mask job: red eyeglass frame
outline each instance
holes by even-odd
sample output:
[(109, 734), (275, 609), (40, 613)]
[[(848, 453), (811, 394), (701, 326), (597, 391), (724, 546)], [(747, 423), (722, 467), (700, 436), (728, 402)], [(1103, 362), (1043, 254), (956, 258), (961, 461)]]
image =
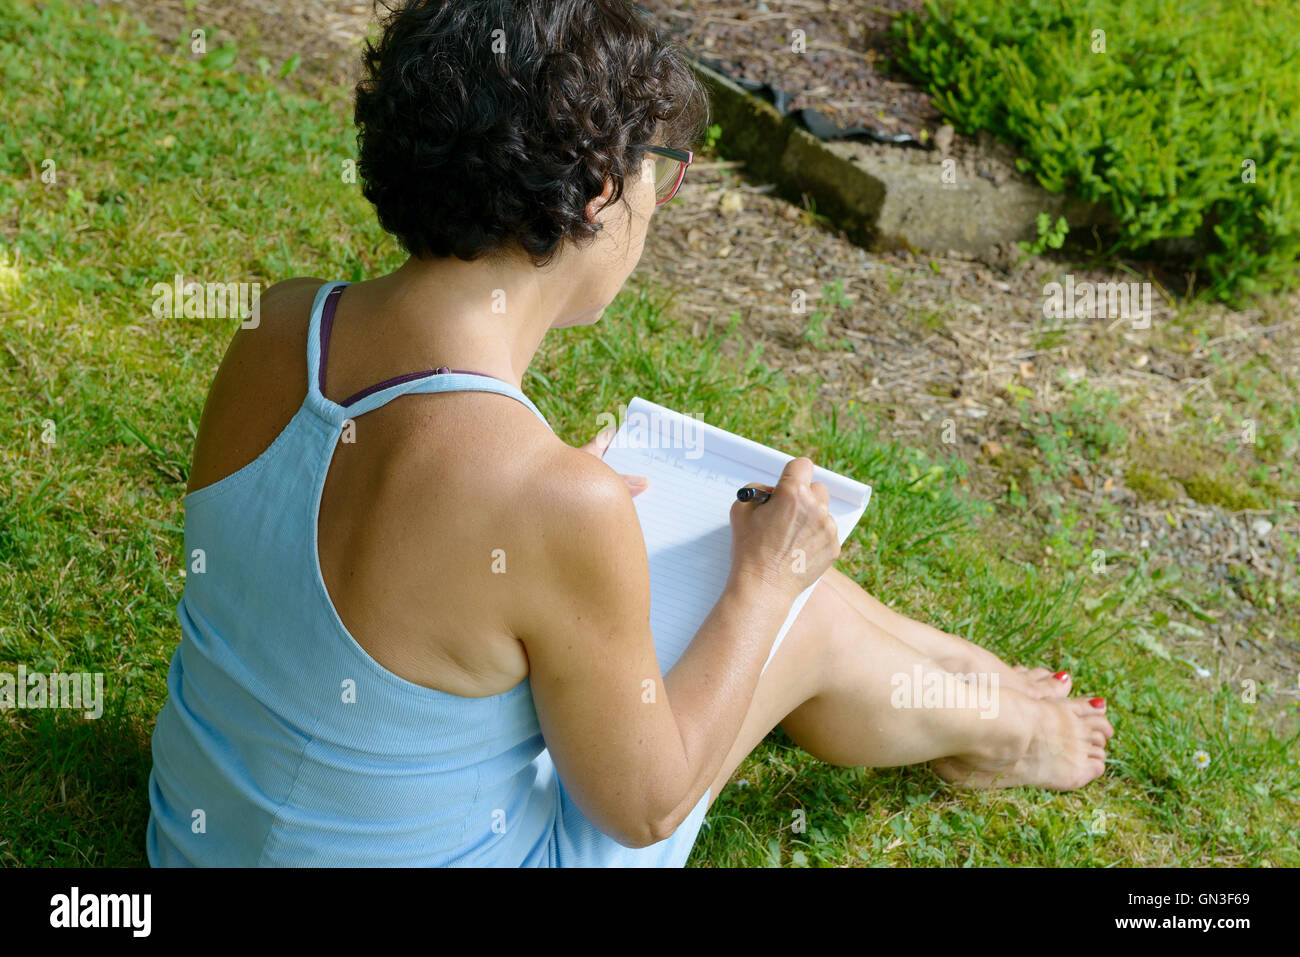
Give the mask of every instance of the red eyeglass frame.
[(683, 182), (687, 167), (694, 162), (694, 154), (692, 150), (657, 146), (647, 146), (647, 152), (668, 158), (678, 160), (680, 164), (677, 179), (668, 195), (661, 201), (656, 201), (656, 208), (663, 206), (673, 198)]

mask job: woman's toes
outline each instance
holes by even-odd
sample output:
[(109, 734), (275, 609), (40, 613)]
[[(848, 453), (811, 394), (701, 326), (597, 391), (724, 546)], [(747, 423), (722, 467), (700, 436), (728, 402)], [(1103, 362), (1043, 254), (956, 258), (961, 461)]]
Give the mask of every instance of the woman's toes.
[(1024, 666), (1013, 666), (1013, 670), (1021, 682), (1021, 689), (1024, 693), (1036, 698), (1057, 697), (1067, 697), (1069, 690), (1068, 675), (1066, 681), (1062, 681), (1047, 668), (1028, 668)]
[(1099, 715), (1101, 712), (1090, 703), (1088, 699), (1076, 697), (1070, 699), (1068, 703), (1075, 714), (1084, 717)]
[(1100, 733), (1105, 741), (1109, 741), (1114, 736), (1114, 728), (1101, 710), (1089, 705), (1088, 709), (1083, 712), (1086, 721), (1094, 731)]
[(1045, 668), (1040, 670), (1041, 674), (1039, 680), (1048, 695), (1059, 697), (1067, 697), (1071, 689), (1071, 683), (1069, 674), (1063, 670), (1053, 673)]

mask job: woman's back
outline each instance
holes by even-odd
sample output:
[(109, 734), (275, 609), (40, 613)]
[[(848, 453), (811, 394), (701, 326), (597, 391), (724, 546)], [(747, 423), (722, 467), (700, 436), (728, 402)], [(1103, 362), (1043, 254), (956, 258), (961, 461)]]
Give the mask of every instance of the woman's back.
[[(360, 523), (386, 523), (383, 507), (401, 495), (381, 488), (376, 509), (366, 495), (365, 454), (403, 474), (402, 455), (386, 459), (384, 446), (403, 440), (391, 420), (373, 427), (368, 413), (408, 390), (515, 390), (497, 379), (444, 375), (394, 386), (346, 407), (325, 399), (314, 382), (298, 411), (258, 459), (187, 496), (185, 548), (190, 570), (179, 611), (184, 640), (173, 663), (169, 703), (159, 718), (155, 754), (156, 815), (151, 823), (150, 856), (155, 864), (173, 863), (178, 855), (195, 863), (281, 864), (546, 863), (555, 811), (555, 780), (530, 780), (529, 767), (544, 746), (525, 679), (492, 696), (461, 697), (399, 677), (356, 643), (338, 616), (315, 562), (317, 504), (328, 469), (334, 500), (320, 522), (344, 533), (324, 535), (337, 582), (366, 619), (358, 634), (378, 634), (375, 609), (390, 600), (389, 624), (399, 630), (429, 601), (445, 603), (443, 614), (426, 618), (427, 642), (397, 633), (384, 635), (385, 658), (410, 662), (400, 671), (419, 679), (430, 663), (458, 658), (455, 649), (439, 649), (434, 632), (454, 630), (459, 611), (450, 591), (438, 589), (437, 567), (466, 561), (455, 542), (348, 533)], [(396, 577), (368, 608), (359, 603), (353, 568), (369, 583), (386, 571)], [(452, 483), (480, 450), (469, 448), (428, 480)], [(346, 475), (329, 466), (335, 447), (359, 453)], [(418, 439), (449, 432), (446, 423), (431, 422)], [(425, 575), (423, 588), (403, 588), (402, 576)], [(276, 338), (278, 317), (268, 310), (266, 339)], [(261, 396), (265, 416), (277, 405), (263, 390), (247, 390)], [(425, 509), (437, 510), (438, 497), (424, 489)], [(454, 685), (469, 683), (444, 663)], [(428, 561), (409, 560), (421, 544)], [(389, 554), (379, 557), (375, 542), (386, 543)], [(220, 402), (211, 410), (216, 421), (224, 417)], [(348, 556), (348, 544), (361, 544), (359, 555)], [(246, 430), (265, 429), (244, 419)]]
[[(205, 433), (230, 439), (239, 426), (249, 439), (200, 444), (193, 492), (186, 499), (187, 584), (178, 611), (184, 638), (169, 671), (169, 699), (155, 730), (148, 850), (152, 864), (554, 866), (565, 863), (683, 863), (695, 831), (644, 849), (625, 848), (595, 830), (566, 796), (544, 747), (521, 644), (508, 631), (511, 560), (518, 487), (557, 444), (541, 413), (515, 386), (493, 377), (453, 373), (425, 375), (372, 391), (351, 389), (353, 370), (321, 377), (317, 351), (333, 342), (336, 355), (357, 358), (339, 345), (361, 340), (347, 323), (331, 323), (332, 283), (311, 294), (310, 330), (295, 334), (292, 313), (310, 291), (301, 286), (268, 302), (265, 329), (246, 332), (242, 348), (268, 369), (248, 369), (233, 349), (222, 369), (238, 370), (205, 408)], [(249, 452), (251, 437), (271, 435), (296, 376), (282, 376), (269, 390), (254, 388), (273, 365), (286, 373), (295, 341), (307, 351), (305, 398), (260, 454)], [(370, 362), (383, 362), (382, 327), (371, 326)], [(438, 398), (392, 399), (432, 391)], [(260, 334), (261, 349), (246, 348)]]

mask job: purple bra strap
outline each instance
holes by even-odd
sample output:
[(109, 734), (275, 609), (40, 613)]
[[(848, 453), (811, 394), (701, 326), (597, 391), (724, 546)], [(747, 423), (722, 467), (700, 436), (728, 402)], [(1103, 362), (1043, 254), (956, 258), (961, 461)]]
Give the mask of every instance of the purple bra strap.
[[(323, 397), (326, 381), (326, 363), (332, 326), (338, 300), (344, 287), (338, 287), (329, 294), (323, 308), (320, 337), (319, 390)], [(443, 366), (436, 369), (404, 374), (367, 387), (346, 399), (340, 405), (346, 407), (369, 395), (392, 386), (437, 374), (457, 373), (477, 375), (489, 378), (495, 378), (487, 374), (465, 370), (453, 369)]]
[(318, 389), (323, 397), (325, 389), (327, 356), (332, 327), (338, 300), (344, 287), (336, 288), (328, 295), (322, 311), (322, 319), (320, 329), (320, 353), (318, 377)]
[(388, 379), (363, 389), (339, 404), (346, 407), (369, 395), (395, 385), (439, 374), (454, 373), (462, 373), (494, 378), (486, 374), (466, 370), (450, 369), (444, 366), (434, 370), (409, 373)]

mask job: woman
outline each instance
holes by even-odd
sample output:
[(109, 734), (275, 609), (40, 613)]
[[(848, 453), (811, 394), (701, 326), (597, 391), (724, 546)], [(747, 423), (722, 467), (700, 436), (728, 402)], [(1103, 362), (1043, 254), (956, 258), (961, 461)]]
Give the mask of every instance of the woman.
[[(706, 105), (682, 57), (624, 0), (413, 0), (394, 9), (367, 55), (355, 106), (364, 192), (411, 258), (392, 274), (350, 284), (300, 278), (275, 284), (262, 299), (260, 325), (236, 334), (207, 397), (185, 503), (188, 580), (178, 611), (182, 632), (153, 741), (148, 854), (152, 865), (683, 865), (707, 810), (745, 755), (777, 724), (814, 756), (842, 766), (891, 766), (930, 761), (943, 777), (973, 786), (1079, 787), (1101, 774), (1110, 729), (1102, 700), (1069, 698), (1069, 676), (1009, 667), (987, 651), (891, 612), (830, 566), (840, 549), (809, 459), (792, 460), (768, 503), (734, 505), (732, 565), (726, 591), (670, 674), (660, 674), (648, 625), (649, 570), (628, 480), (602, 463), (603, 437), (578, 450), (560, 442), (520, 384), (548, 330), (596, 322), (638, 262), (653, 211), (677, 190)], [(998, 707), (895, 708), (892, 677), (922, 675), (953, 693), (977, 678), (998, 680)], [(816, 582), (814, 593), (768, 666), (762, 666), (796, 594)]]

